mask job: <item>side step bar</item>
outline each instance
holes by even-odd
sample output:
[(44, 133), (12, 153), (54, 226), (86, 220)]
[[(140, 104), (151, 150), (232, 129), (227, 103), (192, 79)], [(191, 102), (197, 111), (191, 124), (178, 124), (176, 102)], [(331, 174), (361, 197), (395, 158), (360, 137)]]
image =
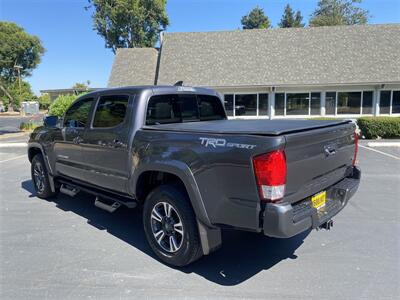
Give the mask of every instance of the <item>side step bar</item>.
[(64, 184), (62, 184), (60, 188), (60, 192), (67, 195), (71, 197), (74, 197), (80, 190), (74, 187)]
[(122, 205), (123, 205), (129, 208), (136, 208), (137, 204), (136, 200), (132, 198), (114, 193), (94, 187), (91, 187), (68, 180), (64, 180), (63, 178), (58, 178), (57, 181), (61, 183), (60, 192), (72, 197), (81, 191), (94, 195), (96, 198), (95, 205), (100, 208), (107, 210), (105, 211), (113, 212)]
[(111, 213), (112, 213), (122, 205), (119, 202), (115, 201), (107, 201), (106, 199), (102, 199), (98, 197), (96, 197), (95, 204), (95, 206), (99, 208), (107, 211)]

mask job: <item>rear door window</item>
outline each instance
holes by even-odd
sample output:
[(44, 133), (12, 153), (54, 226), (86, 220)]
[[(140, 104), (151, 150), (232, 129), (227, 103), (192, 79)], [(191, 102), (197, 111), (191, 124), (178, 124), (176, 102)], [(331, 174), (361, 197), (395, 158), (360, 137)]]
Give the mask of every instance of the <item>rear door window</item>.
[(173, 123), (180, 122), (180, 113), (178, 107), (178, 99), (177, 95), (162, 95), (158, 96), (154, 96), (149, 100), (146, 117), (146, 124), (149, 125), (169, 123)]
[(151, 97), (149, 101), (146, 116), (146, 125), (164, 124), (171, 123), (190, 122), (212, 120), (225, 119), (225, 112), (221, 102), (218, 97), (206, 95), (180, 94), (174, 94), (170, 95), (159, 95)]
[(128, 105), (129, 96), (125, 95), (113, 95), (109, 96), (103, 96), (99, 99), (95, 113), (92, 128), (101, 128), (114, 127), (122, 123), (125, 118)]

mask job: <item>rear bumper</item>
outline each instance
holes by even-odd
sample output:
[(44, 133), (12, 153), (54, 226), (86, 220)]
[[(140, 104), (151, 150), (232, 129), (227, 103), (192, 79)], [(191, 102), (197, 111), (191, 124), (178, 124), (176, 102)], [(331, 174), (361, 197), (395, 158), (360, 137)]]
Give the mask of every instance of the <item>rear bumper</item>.
[(306, 230), (316, 228), (328, 221), (346, 206), (350, 198), (354, 195), (358, 188), (361, 176), (361, 172), (358, 167), (354, 167), (351, 176), (345, 178), (334, 185), (326, 189), (327, 193), (327, 201), (325, 207), (319, 211), (311, 206), (311, 200), (308, 198), (294, 205), (288, 204), (276, 204), (270, 203), (266, 204), (265, 210), (263, 216), (263, 231), (265, 235), (273, 237), (284, 238), (288, 238), (298, 234)]

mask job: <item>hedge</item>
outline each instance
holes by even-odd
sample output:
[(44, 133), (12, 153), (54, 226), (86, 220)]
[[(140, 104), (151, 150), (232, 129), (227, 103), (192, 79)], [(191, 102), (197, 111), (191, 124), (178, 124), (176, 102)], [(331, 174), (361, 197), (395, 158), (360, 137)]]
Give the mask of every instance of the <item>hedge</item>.
[(383, 138), (400, 138), (400, 117), (363, 117), (358, 119), (357, 118), (357, 123), (361, 131), (361, 135), (368, 139), (372, 139), (380, 137)]

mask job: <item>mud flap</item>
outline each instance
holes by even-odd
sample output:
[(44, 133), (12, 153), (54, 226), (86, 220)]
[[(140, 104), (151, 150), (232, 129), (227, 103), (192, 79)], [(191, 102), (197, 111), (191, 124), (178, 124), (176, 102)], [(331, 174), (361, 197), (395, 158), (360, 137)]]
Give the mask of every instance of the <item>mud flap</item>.
[(221, 231), (219, 228), (211, 228), (205, 225), (201, 222), (198, 219), (197, 221), (200, 237), (202, 249), (204, 255), (207, 255), (218, 249), (221, 245), (222, 244)]

